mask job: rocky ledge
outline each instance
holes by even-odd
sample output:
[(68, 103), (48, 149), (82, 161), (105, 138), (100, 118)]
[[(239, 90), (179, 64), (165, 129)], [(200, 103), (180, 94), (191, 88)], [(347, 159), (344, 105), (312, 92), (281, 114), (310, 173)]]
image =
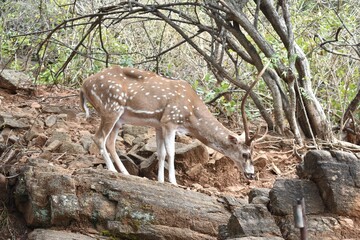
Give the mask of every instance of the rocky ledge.
[[(33, 228), (39, 228), (29, 235), (32, 239), (52, 239), (55, 230), (44, 230), (48, 228), (65, 229), (69, 230), (85, 229), (86, 235), (79, 239), (97, 238), (101, 235), (124, 239), (299, 239), (299, 231), (293, 227), (292, 207), (298, 198), (305, 197), (308, 233), (311, 239), (341, 239), (345, 236), (357, 236), (356, 225), (359, 218), (359, 172), (360, 162), (354, 154), (341, 152), (311, 151), (306, 154), (298, 174), (304, 179), (278, 179), (272, 189), (254, 189), (250, 192), (248, 200), (239, 199), (229, 196), (211, 196), (191, 190), (134, 176), (126, 176), (105, 170), (88, 168), (72, 170), (53, 165), (42, 159), (32, 159), (18, 179), (14, 194), (17, 207), (24, 215), (27, 225)], [(70, 240), (73, 233), (68, 233)]]

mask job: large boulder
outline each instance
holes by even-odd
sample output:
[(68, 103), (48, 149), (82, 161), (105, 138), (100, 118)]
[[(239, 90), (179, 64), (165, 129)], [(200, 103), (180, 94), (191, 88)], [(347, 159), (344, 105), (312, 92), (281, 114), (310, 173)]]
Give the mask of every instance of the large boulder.
[(360, 217), (360, 161), (354, 154), (340, 151), (309, 151), (305, 156), (300, 175), (308, 178), (315, 182), (318, 187), (321, 196), (328, 210), (332, 213), (347, 216)]
[(296, 205), (297, 199), (304, 198), (305, 204), (306, 214), (319, 214), (324, 213), (325, 207), (320, 195), (319, 191), (315, 183), (309, 180), (295, 179), (277, 179), (274, 184), (273, 188), (271, 189), (269, 194), (270, 198), (270, 206), (271, 212), (275, 215), (280, 216), (284, 216), (293, 214), (293, 206)]
[(9, 69), (5, 69), (1, 71), (0, 72), (0, 88), (6, 89), (8, 91), (12, 93), (16, 93), (16, 90), (21, 87), (25, 85), (29, 85), (31, 82), (30, 78), (25, 74), (22, 72), (14, 70)]
[(71, 233), (73, 232), (55, 230), (41, 229), (36, 229), (29, 233), (29, 234), (27, 238), (29, 240), (75, 240), (73, 239), (80, 240), (94, 240), (98, 238), (89, 237), (89, 236), (77, 233)]
[[(341, 226), (336, 218), (331, 216), (315, 215), (307, 216), (306, 222), (308, 239), (314, 239), (335, 240), (342, 239), (341, 232), (347, 230), (342, 226)], [(294, 226), (293, 216), (289, 215), (288, 216), (277, 218), (277, 222), (279, 226), (282, 231), (282, 234), (286, 240), (297, 240), (301, 239), (300, 236), (300, 230)], [(338, 231), (341, 229), (342, 231)]]
[(105, 170), (81, 169), (75, 172), (48, 164), (45, 160), (35, 159), (25, 171), (16, 187), (15, 196), (17, 207), (24, 214), (27, 224), (32, 227), (65, 227), (75, 225), (79, 225), (100, 230), (107, 229), (112, 236), (147, 239), (216, 239), (219, 226), (227, 223), (231, 214), (217, 198), (195, 192), (182, 189), (166, 183), (164, 184), (133, 176), (126, 176)]
[(265, 237), (275, 237), (279, 238), (281, 235), (280, 231), (273, 217), (264, 205), (260, 204), (248, 204), (234, 209), (233, 213), (229, 221), (227, 226), (229, 238), (242, 237), (252, 236)]

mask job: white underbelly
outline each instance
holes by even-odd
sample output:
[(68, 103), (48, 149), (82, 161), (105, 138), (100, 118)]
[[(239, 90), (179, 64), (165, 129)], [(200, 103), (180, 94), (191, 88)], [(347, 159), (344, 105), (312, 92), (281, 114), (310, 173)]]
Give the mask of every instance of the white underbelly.
[[(155, 114), (144, 117), (143, 115), (139, 116), (133, 113), (129, 114), (129, 112), (125, 111), (119, 120), (119, 123), (123, 124), (127, 124), (139, 126), (147, 126), (157, 128), (162, 128), (161, 123), (158, 117), (159, 116)], [(187, 134), (189, 133), (188, 129), (181, 124), (176, 124), (176, 132), (180, 134)]]
[(156, 128), (160, 127), (160, 121), (156, 118), (140, 118), (132, 116), (127, 116), (125, 113), (124, 115), (120, 117), (119, 122), (122, 124), (127, 124), (141, 126), (150, 126)]

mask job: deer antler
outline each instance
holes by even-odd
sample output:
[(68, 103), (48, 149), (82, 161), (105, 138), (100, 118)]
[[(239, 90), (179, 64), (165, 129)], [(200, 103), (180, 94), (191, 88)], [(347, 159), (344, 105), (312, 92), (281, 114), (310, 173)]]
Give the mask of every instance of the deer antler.
[(263, 68), (259, 74), (257, 76), (255, 81), (254, 81), (246, 92), (243, 98), (241, 105), (241, 110), (243, 123), (244, 127), (245, 135), (245, 144), (249, 146), (250, 146), (252, 141), (253, 141), (258, 134), (260, 130), (259, 126), (257, 130), (257, 131), (250, 139), (249, 128), (248, 123), (245, 111), (245, 106), (246, 100), (250, 93), (250, 92), (252, 89), (254, 87), (270, 64), (270, 60)]

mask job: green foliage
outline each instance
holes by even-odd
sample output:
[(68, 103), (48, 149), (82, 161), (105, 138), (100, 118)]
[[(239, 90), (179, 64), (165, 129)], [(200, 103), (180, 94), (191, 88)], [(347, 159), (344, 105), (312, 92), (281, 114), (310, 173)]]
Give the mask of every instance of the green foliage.
[(199, 95), (201, 95), (204, 102), (208, 102), (212, 100), (219, 95), (226, 92), (231, 94), (232, 98), (230, 100), (226, 100), (223, 96), (217, 100), (218, 104), (218, 108), (220, 105), (222, 109), (225, 113), (226, 111), (227, 116), (231, 116), (238, 111), (241, 103), (241, 99), (239, 93), (233, 90), (232, 86), (229, 82), (225, 81), (218, 83), (212, 74), (208, 73), (207, 72), (201, 81), (197, 80), (193, 81), (192, 87), (196, 90)]
[[(7, 1), (0, 5), (0, 64), (10, 63), (6, 67), (30, 71), (36, 73), (41, 69), (36, 82), (47, 84), (59, 83), (76, 86), (87, 76), (105, 67), (106, 52), (110, 53), (108, 60), (109, 65), (115, 64), (146, 69), (155, 69), (167, 76), (171, 76), (188, 80), (205, 101), (209, 101), (219, 94), (233, 89), (232, 85), (225, 81), (218, 83), (207, 67), (207, 65), (199, 55), (185, 44), (165, 54), (158, 56), (163, 50), (180, 42), (182, 38), (165, 24), (155, 21), (124, 20), (115, 27), (109, 27), (109, 21), (101, 26), (102, 42), (99, 36), (99, 28), (90, 34), (76, 51), (78, 52), (61, 75), (57, 74), (70, 55), (89, 28), (89, 19), (78, 20), (75, 27), (70, 25), (55, 32), (36, 57), (37, 46), (46, 38), (47, 33), (43, 31), (52, 29), (65, 20), (95, 12), (98, 7), (114, 3), (114, 1), (97, 0), (88, 5), (83, 1), (77, 1), (78, 5), (74, 6), (71, 0), (54, 0), (44, 1), (28, 0), (26, 1)], [(296, 43), (304, 50), (311, 66), (312, 82), (316, 94), (325, 109), (330, 109), (329, 114), (340, 115), (356, 93), (360, 66), (360, 61), (329, 53), (318, 47), (321, 41), (334, 39), (338, 28), (343, 26), (339, 39), (339, 43), (355, 44), (359, 42), (359, 15), (358, 0), (342, 1), (327, 1), (297, 0), (290, 3), (291, 17)], [(279, 64), (280, 61), (286, 65), (289, 61), (286, 48), (272, 28), (263, 20), (261, 14), (258, 29), (262, 35), (274, 49), (276, 53), (272, 56), (270, 68)], [(221, 97), (218, 102), (228, 115), (238, 112), (242, 94), (233, 93), (230, 102)], [(233, 72), (237, 71), (240, 75), (255, 71), (252, 65), (242, 62), (233, 70), (232, 62), (225, 57), (221, 64)], [(265, 103), (270, 100), (268, 86), (261, 80), (254, 89), (262, 96)], [(333, 47), (337, 52), (359, 57), (353, 48), (345, 48), (340, 44)], [(202, 49), (208, 49), (209, 36), (203, 34), (197, 42)], [(203, 12), (196, 11), (201, 22), (208, 20)], [(187, 6), (189, 17), (195, 17), (195, 10)], [(190, 25), (185, 31), (194, 32), (199, 30)], [(300, 87), (302, 96), (308, 97), (304, 89)], [(239, 59), (231, 48), (230, 53), (235, 59)], [(248, 8), (254, 7), (254, 2), (248, 2)], [(266, 55), (260, 52), (261, 59), (266, 59)], [(156, 57), (157, 63), (149, 61)], [(25, 35), (32, 32), (37, 34)], [(42, 66), (38, 64), (42, 59)], [(177, 16), (171, 16), (174, 20)]]
[(114, 240), (119, 239), (108, 230), (103, 230), (102, 232), (101, 230), (101, 235), (105, 237), (107, 237), (107, 239), (112, 240)]
[[(301, 0), (292, 5), (293, 13), (292, 15), (294, 24), (295, 40), (308, 56), (313, 76), (312, 82), (317, 96), (325, 109), (329, 109), (329, 116), (333, 122), (338, 122), (340, 117), (350, 102), (355, 97), (357, 90), (357, 84), (359, 77), (359, 69), (360, 61), (353, 60), (349, 58), (331, 53), (319, 48), (319, 44), (324, 41), (335, 40), (335, 34), (339, 27), (344, 27), (340, 33), (338, 41), (331, 44), (325, 45), (328, 49), (354, 57), (360, 58), (352, 47), (346, 47), (346, 44), (354, 44), (358, 42), (359, 37), (358, 18), (360, 11), (357, 6), (358, 2), (353, 0), (347, 1), (325, 1), (321, 2), (308, 0)], [(302, 95), (306, 97), (306, 93), (302, 91)], [(344, 28), (345, 23), (346, 31)]]

